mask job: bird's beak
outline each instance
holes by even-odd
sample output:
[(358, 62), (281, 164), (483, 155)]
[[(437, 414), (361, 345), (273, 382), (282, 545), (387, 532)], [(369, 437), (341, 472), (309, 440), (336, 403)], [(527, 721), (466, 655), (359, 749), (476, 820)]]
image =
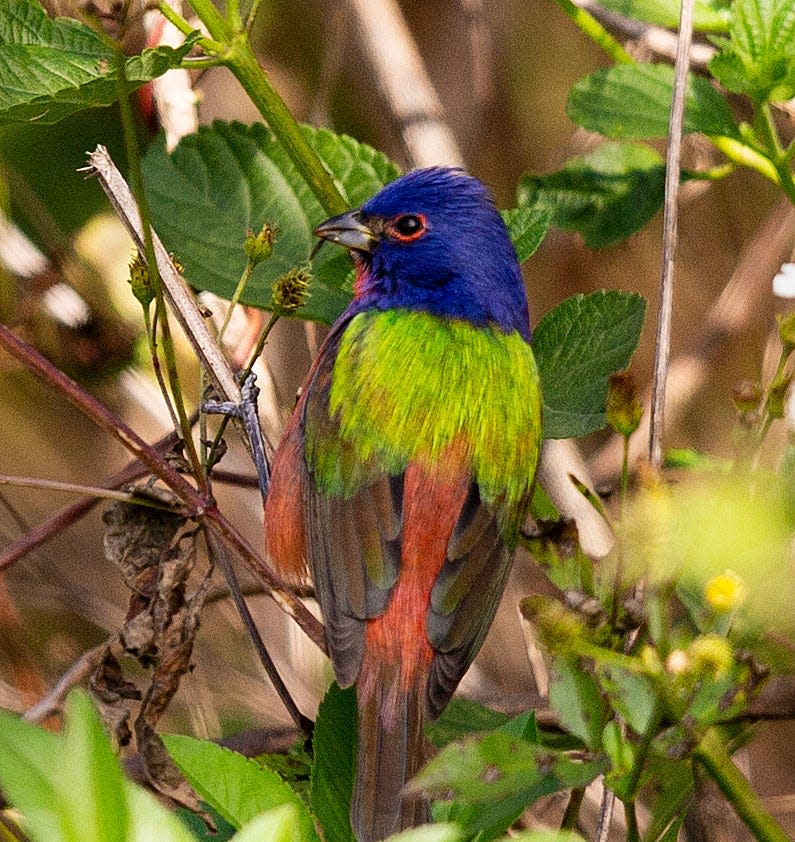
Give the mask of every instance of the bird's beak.
[(314, 234), (320, 238), (360, 252), (371, 253), (380, 238), (379, 234), (364, 222), (360, 210), (353, 210), (331, 218), (322, 223), (314, 230)]

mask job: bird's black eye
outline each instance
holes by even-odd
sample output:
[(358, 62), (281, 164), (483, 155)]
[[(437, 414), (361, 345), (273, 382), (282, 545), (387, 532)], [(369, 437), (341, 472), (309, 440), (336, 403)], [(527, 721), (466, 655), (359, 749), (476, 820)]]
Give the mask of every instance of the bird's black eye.
[(424, 234), (426, 229), (426, 221), (423, 215), (417, 214), (405, 214), (395, 218), (391, 223), (389, 227), (396, 238), (404, 242), (413, 241)]

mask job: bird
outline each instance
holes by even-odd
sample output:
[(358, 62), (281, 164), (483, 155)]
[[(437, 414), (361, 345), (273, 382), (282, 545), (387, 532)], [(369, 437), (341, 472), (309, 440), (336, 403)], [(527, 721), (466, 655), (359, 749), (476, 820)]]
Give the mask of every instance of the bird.
[(523, 277), (508, 230), (485, 184), (458, 168), (434, 167), (411, 171), (388, 184), (360, 207), (327, 220), (314, 229), (315, 236), (348, 249), (356, 269), (352, 301), (330, 330), (312, 365), (275, 456), (265, 512), (267, 554), (284, 576), (300, 580), (308, 568), (325, 625), (328, 648), (336, 680), (341, 687), (356, 686), (358, 717), (356, 774), (349, 818), (358, 842), (372, 842), (429, 820), (429, 805), (419, 797), (405, 798), (405, 785), (418, 771), (424, 760), (423, 722), (441, 715), (484, 640), (503, 593), (522, 525), (529, 512), (542, 438), (542, 401)]

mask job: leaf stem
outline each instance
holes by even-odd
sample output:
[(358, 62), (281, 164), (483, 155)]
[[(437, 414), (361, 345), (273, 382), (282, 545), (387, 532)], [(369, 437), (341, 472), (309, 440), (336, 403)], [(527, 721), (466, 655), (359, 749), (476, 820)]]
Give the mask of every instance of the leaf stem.
[(723, 136), (709, 136), (711, 141), (715, 147), (725, 155), (731, 162), (754, 170), (770, 181), (777, 185), (782, 186), (777, 168), (769, 158), (757, 151), (747, 144), (734, 138)]
[[(191, 24), (180, 15), (164, 0), (160, 0), (158, 4), (158, 9), (162, 15), (178, 29), (183, 34), (187, 37), (193, 34), (196, 30)], [(210, 52), (218, 54), (225, 50), (225, 44), (202, 35), (197, 39), (196, 43), (204, 49)]]
[(211, 0), (189, 0), (191, 6), (196, 14), (207, 29), (211, 36), (225, 48), (231, 41), (234, 35), (234, 31), (227, 21), (220, 13)]
[(635, 59), (625, 49), (589, 12), (579, 7), (571, 0), (555, 0), (560, 9), (575, 23), (580, 30), (598, 46), (602, 48), (616, 63), (625, 64), (635, 63)]
[(340, 189), (308, 142), (301, 128), (259, 64), (253, 52), (247, 33), (238, 33), (223, 58), (224, 62), (236, 77), (262, 115), (300, 173), (326, 212), (331, 215), (341, 213), (348, 209), (349, 203), (343, 196)]
[(695, 759), (700, 762), (724, 794), (736, 812), (759, 842), (788, 842), (789, 837), (777, 822), (765, 809), (760, 799), (737, 768), (716, 729), (710, 727), (694, 751)]

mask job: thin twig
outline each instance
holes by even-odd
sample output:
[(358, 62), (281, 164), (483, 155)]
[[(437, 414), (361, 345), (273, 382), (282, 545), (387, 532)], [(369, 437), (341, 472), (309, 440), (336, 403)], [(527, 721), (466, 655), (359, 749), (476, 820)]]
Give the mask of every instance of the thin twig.
[(692, 35), (693, 0), (682, 0), (672, 106), (669, 125), (664, 210), (663, 255), (660, 288), (660, 298), (653, 383), (649, 441), (649, 460), (652, 467), (658, 470), (662, 462), (662, 441), (664, 425), (665, 396), (669, 362), (673, 303), (674, 264), (677, 242), (677, 207), (680, 176), (680, 157), (685, 100), (687, 91), (689, 66), (689, 51)]
[(0, 474), (0, 485), (5, 485), (92, 496), (101, 499), (106, 499), (147, 506), (155, 508), (163, 508), (163, 505), (153, 500), (132, 493), (94, 486), (83, 485), (78, 483), (65, 482), (34, 477), (4, 475)]
[(213, 501), (190, 485), (158, 452), (144, 441), (119, 417), (12, 332), (7, 326), (0, 324), (0, 346), (17, 359), (45, 383), (59, 391), (82, 412), (117, 440), (146, 465), (149, 470), (169, 487), (194, 517), (202, 517), (211, 524), (233, 549), (267, 586), (269, 594), (282, 609), (293, 618), (322, 651), (327, 651), (323, 626), (290, 591), (273, 568), (267, 564), (221, 513)]
[(239, 614), (257, 652), (259, 658), (274, 688), (294, 723), (304, 734), (307, 740), (311, 739), (313, 728), (313, 722), (302, 714), (292, 697), (264, 643), (245, 599), (233, 566), (224, 547), (213, 533), (206, 532), (208, 548), (223, 571), (232, 597)]
[(23, 718), (29, 722), (40, 723), (62, 710), (66, 698), (71, 689), (87, 679), (102, 661), (110, 647), (117, 643), (117, 636), (115, 635), (104, 642), (93, 648), (86, 651), (66, 670), (53, 687), (42, 699), (24, 713)]
[[(95, 497), (89, 497), (74, 503), (60, 510), (46, 520), (31, 529), (27, 529), (24, 535), (0, 552), (0, 571), (10, 566), (51, 539), (89, 513), (101, 500)], [(106, 480), (101, 487), (105, 489), (118, 489), (146, 475), (148, 469), (137, 461), (131, 461), (119, 472)], [(166, 453), (173, 448), (179, 439), (175, 432), (170, 432), (154, 445), (155, 450)]]

